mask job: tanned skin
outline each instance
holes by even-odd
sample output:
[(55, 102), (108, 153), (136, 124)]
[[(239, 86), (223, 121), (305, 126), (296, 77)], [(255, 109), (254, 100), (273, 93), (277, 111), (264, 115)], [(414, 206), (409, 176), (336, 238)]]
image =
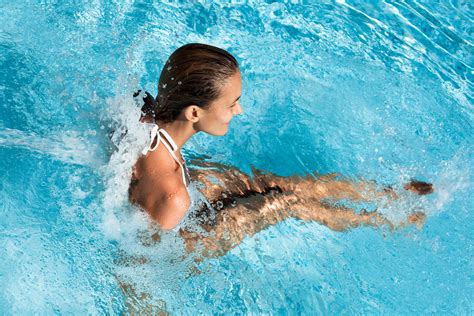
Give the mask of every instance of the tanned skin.
[[(194, 229), (181, 229), (180, 234), (184, 239), (189, 252), (196, 251), (196, 244), (202, 244), (201, 254), (206, 257), (220, 256), (236, 246), (247, 236), (251, 237), (260, 231), (290, 217), (306, 221), (314, 221), (324, 225), (335, 231), (343, 231), (361, 226), (371, 226), (375, 227), (383, 225), (393, 229), (414, 223), (418, 228), (422, 227), (426, 217), (424, 213), (418, 212), (411, 214), (402, 223), (393, 223), (376, 211), (364, 211), (359, 212), (347, 207), (337, 206), (333, 203), (343, 199), (358, 202), (370, 201), (380, 198), (391, 200), (399, 198), (391, 188), (379, 188), (374, 182), (352, 182), (341, 178), (334, 174), (323, 176), (312, 175), (284, 177), (254, 169), (252, 177), (235, 168), (220, 164), (195, 161), (192, 163), (200, 168), (191, 169), (191, 177), (199, 183), (199, 189), (209, 202), (210, 206), (203, 205), (194, 215), (202, 229), (199, 233)], [(405, 189), (419, 195), (429, 194), (433, 192), (432, 184), (414, 180), (405, 185)]]

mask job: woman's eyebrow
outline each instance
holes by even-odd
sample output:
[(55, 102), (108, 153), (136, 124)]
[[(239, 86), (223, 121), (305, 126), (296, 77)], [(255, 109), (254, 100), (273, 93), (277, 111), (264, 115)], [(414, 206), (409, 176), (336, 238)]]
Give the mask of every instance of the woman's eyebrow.
[(233, 103), (234, 103), (239, 100), (241, 96), (237, 97)]

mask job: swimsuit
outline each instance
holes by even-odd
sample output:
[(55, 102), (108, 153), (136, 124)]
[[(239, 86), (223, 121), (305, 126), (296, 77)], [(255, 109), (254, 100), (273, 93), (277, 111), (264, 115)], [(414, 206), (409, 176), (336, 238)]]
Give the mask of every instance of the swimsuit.
[[(154, 125), (151, 132), (151, 139), (150, 143), (142, 152), (143, 155), (146, 155), (148, 151), (154, 151), (159, 146), (161, 139), (161, 135), (166, 141), (162, 142), (175, 161), (177, 162), (181, 169), (182, 173), (182, 178), (183, 182), (186, 187), (190, 184), (190, 178), (189, 171), (184, 161), (181, 163), (177, 157), (175, 153), (178, 149), (178, 147), (169, 134), (163, 129), (159, 128), (157, 124), (152, 124)], [(154, 141), (156, 137), (156, 144), (152, 147)]]

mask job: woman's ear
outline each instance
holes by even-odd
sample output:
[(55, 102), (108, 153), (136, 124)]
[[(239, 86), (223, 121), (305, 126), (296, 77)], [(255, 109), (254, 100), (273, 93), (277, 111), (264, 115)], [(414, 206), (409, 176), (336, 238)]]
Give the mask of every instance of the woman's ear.
[(186, 119), (194, 123), (197, 123), (202, 115), (202, 108), (196, 105), (189, 105), (191, 106), (187, 106), (183, 111), (183, 113)]

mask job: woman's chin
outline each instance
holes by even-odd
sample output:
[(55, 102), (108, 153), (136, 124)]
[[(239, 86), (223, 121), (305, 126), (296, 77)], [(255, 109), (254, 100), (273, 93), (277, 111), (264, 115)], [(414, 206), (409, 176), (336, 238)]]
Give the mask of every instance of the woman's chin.
[(219, 130), (209, 131), (207, 133), (214, 136), (223, 136), (227, 134), (228, 130), (228, 126), (223, 127), (225, 128)]
[(223, 131), (215, 135), (218, 136), (225, 136), (227, 134), (228, 130), (227, 129)]
[(223, 129), (223, 133), (220, 135), (222, 136), (226, 135), (229, 130), (229, 125), (226, 125), (224, 131)]

